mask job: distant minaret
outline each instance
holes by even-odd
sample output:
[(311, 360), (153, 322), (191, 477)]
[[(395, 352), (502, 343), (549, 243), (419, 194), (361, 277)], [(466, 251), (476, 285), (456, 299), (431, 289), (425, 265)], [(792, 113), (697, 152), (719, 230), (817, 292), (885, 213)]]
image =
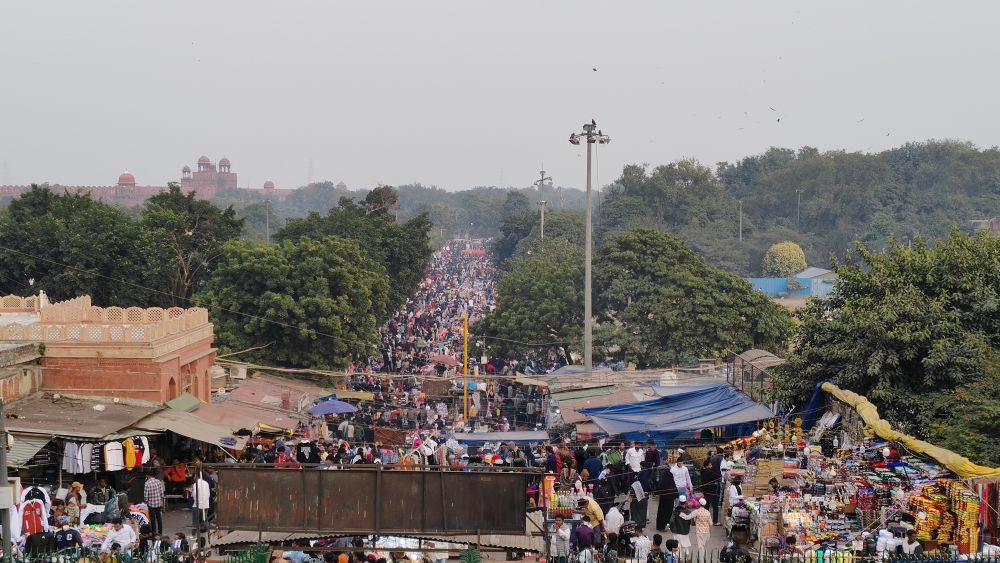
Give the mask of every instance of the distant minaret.
[(314, 183), (314, 166), (313, 159), (309, 158), (308, 162), (307, 179), (307, 183), (310, 184)]
[(2, 172), (0, 172), (0, 184), (6, 185), (10, 184), (9, 174), (9, 170), (8, 161), (4, 160), (2, 164)]

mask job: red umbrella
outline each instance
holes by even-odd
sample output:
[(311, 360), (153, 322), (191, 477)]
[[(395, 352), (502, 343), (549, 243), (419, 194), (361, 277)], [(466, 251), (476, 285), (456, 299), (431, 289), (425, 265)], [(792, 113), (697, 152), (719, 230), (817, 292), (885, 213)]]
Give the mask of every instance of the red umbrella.
[(458, 367), (458, 361), (452, 357), (443, 355), (438, 355), (430, 358), (430, 362), (437, 364), (443, 364), (447, 366), (454, 367)]

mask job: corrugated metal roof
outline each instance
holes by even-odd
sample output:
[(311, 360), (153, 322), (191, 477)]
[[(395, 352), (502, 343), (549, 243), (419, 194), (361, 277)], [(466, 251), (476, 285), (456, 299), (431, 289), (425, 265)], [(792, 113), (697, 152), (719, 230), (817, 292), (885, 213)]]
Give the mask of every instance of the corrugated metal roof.
[[(505, 534), (461, 535), (390, 534), (393, 536), (454, 543), (468, 544), (499, 548), (539, 552), (544, 552), (544, 537), (531, 535), (539, 530), (538, 526), (543, 526), (542, 511), (527, 514), (526, 520), (526, 533), (522, 535)], [(212, 541), (212, 546), (222, 546), (257, 543), (259, 538), (266, 543), (279, 543), (285, 541), (338, 537), (348, 534), (326, 534), (243, 531), (232, 531), (221, 538)]]
[(202, 401), (187, 391), (179, 396), (166, 402), (164, 405), (171, 409), (186, 412), (191, 412), (197, 409), (202, 403)]
[(330, 537), (337, 537), (337, 535), (305, 533), (269, 532), (245, 531), (233, 531), (220, 538), (212, 541), (212, 546), (222, 546), (258, 543), (259, 540), (265, 543), (279, 543), (285, 541), (289, 541), (305, 539), (316, 539)]
[(611, 393), (615, 389), (610, 385), (605, 385), (599, 387), (558, 392), (551, 393), (551, 398), (556, 401), (568, 401), (604, 395)]
[(244, 449), (246, 437), (234, 436), (229, 428), (222, 425), (210, 423), (190, 413), (177, 410), (166, 409), (152, 414), (135, 423), (134, 428), (159, 432), (167, 431), (210, 444), (229, 448)]
[(38, 394), (11, 404), (6, 409), (8, 416), (6, 427), (10, 432), (42, 435), (99, 439), (128, 427), (138, 420), (162, 408), (158, 406), (140, 406), (113, 402), (109, 400), (74, 399), (63, 397), (57, 400), (48, 394)]
[(794, 278), (809, 279), (821, 275), (832, 273), (832, 271), (826, 269), (815, 267), (808, 267), (795, 275)]
[(42, 437), (19, 435), (14, 435), (12, 448), (7, 455), (7, 461), (9, 466), (17, 468), (22, 468), (43, 448), (50, 442), (50, 437)]
[(104, 441), (117, 441), (136, 436), (154, 436), (160, 433), (151, 431), (132, 428), (124, 429), (124, 430), (106, 435), (100, 439)]
[(402, 537), (408, 537), (436, 541), (468, 544), (507, 549), (529, 551), (540, 553), (545, 551), (544, 537), (532, 535), (543, 525), (542, 511), (527, 514), (526, 520), (526, 533), (521, 535), (507, 534), (459, 535), (452, 536), (444, 535), (426, 535), (422, 534), (408, 535), (392, 534)]

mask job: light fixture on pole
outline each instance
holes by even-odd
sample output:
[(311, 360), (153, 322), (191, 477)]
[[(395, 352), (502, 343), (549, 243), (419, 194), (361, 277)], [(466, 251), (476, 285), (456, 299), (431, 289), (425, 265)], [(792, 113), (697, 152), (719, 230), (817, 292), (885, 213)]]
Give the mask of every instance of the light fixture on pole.
[(606, 144), (610, 143), (610, 137), (603, 135), (602, 131), (597, 129), (596, 121), (592, 120), (590, 124), (584, 124), (582, 133), (572, 133), (569, 138), (569, 142), (574, 145), (578, 145), (584, 140), (587, 144), (587, 165), (585, 235), (585, 267), (584, 294), (585, 300), (584, 339), (584, 374), (588, 376), (592, 373), (592, 347), (593, 341), (592, 328), (592, 144)]
[(534, 182), (534, 185), (538, 186), (539, 198), (538, 204), (540, 208), (541, 217), (540, 220), (540, 238), (543, 242), (544, 240), (545, 213), (547, 201), (543, 199), (541, 199), (542, 191), (546, 181), (552, 182), (552, 178), (545, 176), (545, 172), (543, 169), (540, 173), (540, 179)]

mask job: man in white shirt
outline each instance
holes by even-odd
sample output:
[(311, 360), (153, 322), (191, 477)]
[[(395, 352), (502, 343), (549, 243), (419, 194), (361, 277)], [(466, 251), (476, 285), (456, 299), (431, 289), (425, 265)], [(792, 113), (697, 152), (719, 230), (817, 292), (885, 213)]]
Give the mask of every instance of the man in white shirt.
[(633, 441), (632, 447), (626, 451), (624, 461), (629, 470), (629, 482), (633, 482), (642, 469), (641, 466), (645, 459), (645, 453), (641, 446), (639, 441)]
[(126, 551), (135, 546), (137, 539), (135, 532), (131, 526), (123, 525), (122, 518), (115, 518), (112, 522), (112, 528), (102, 543), (100, 549), (100, 553), (108, 553), (115, 549)]
[(670, 471), (674, 479), (677, 489), (679, 495), (691, 495), (693, 492), (693, 485), (688, 468), (684, 464), (680, 457), (678, 456), (674, 465), (670, 466)]

